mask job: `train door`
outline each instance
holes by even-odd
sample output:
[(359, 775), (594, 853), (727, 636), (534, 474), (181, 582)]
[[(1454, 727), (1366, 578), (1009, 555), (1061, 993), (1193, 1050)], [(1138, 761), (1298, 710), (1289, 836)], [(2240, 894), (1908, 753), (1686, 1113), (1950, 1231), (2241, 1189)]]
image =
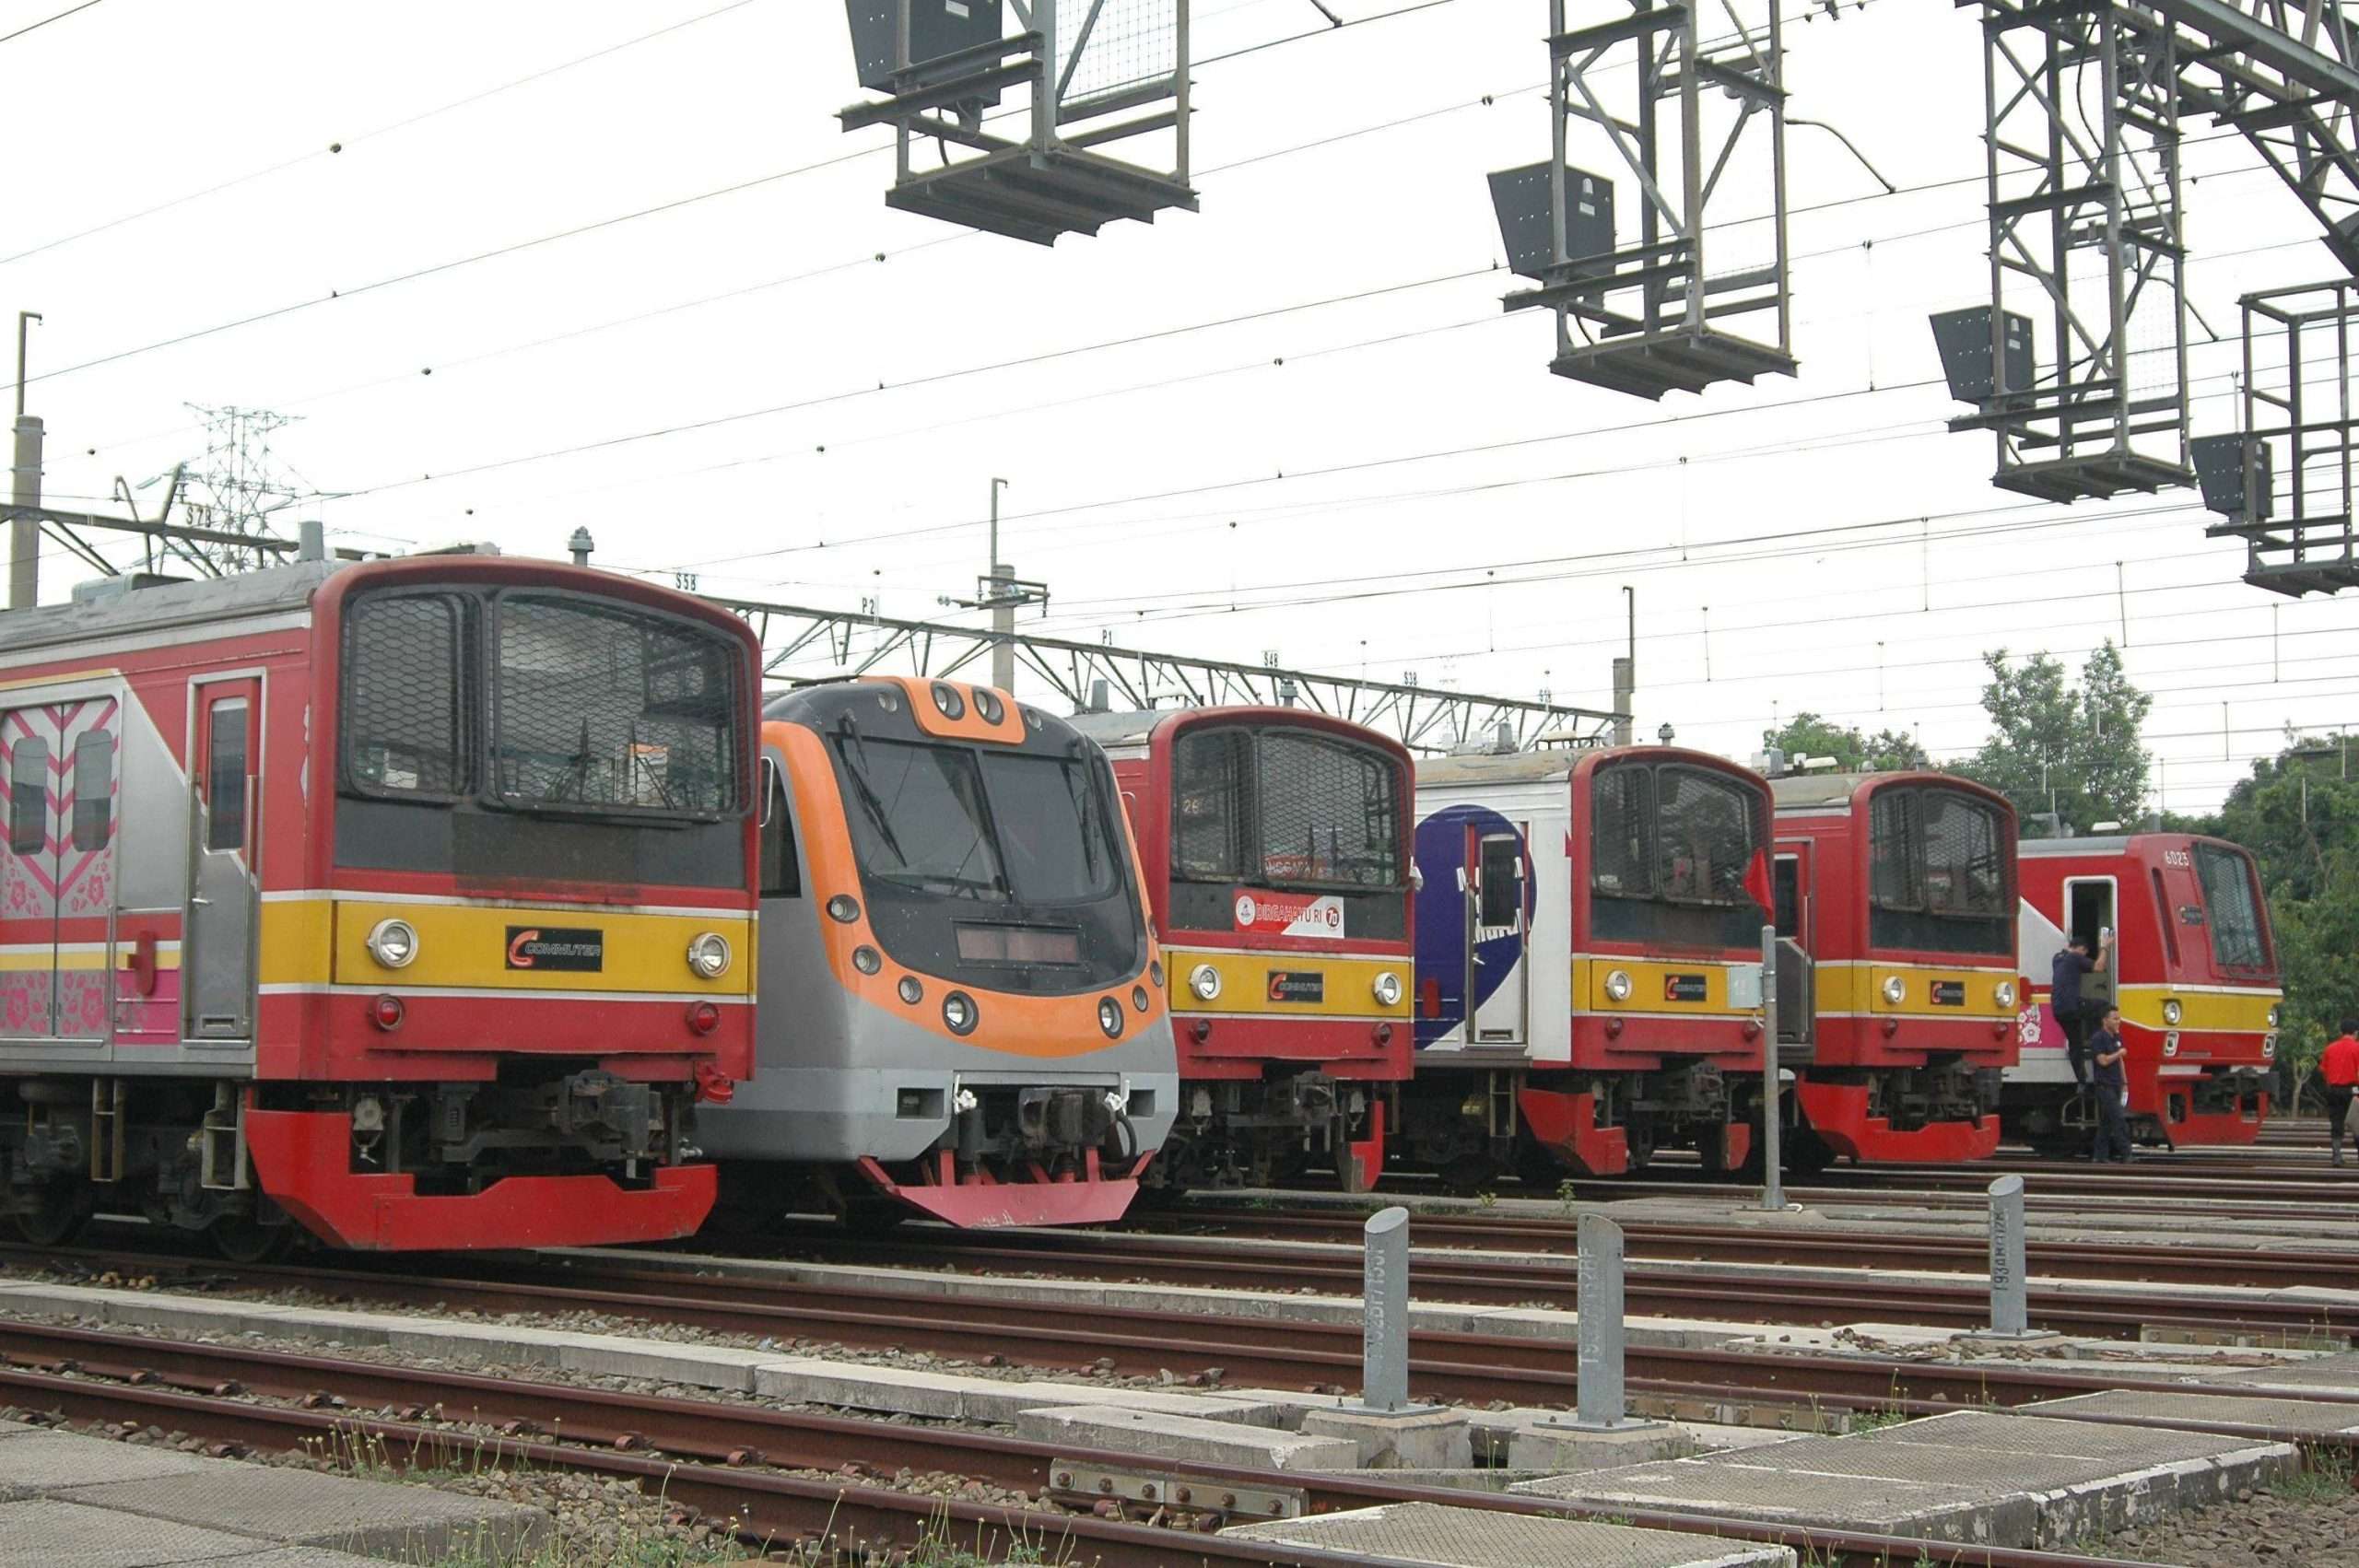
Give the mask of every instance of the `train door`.
[(113, 777), (117, 704), (112, 697), (91, 697), (22, 708), (0, 715), (0, 764), (7, 787), (4, 864), (0, 864), (0, 1036), (24, 1041), (67, 1041), (102, 1048), (109, 1037), (109, 982), (105, 970), (112, 895)]
[[(1520, 1045), (1527, 1039), (1529, 973), (1526, 912), (1524, 835), (1520, 825), (1515, 832), (1469, 832), (1472, 884), (1468, 892), (1469, 934), (1469, 988), (1474, 1000), (1471, 1045)], [(1485, 970), (1504, 963), (1515, 966), (1509, 975), (1490, 975)]]
[[(2063, 890), (2064, 929), (2069, 938), (2083, 942), (2093, 958), (2099, 953), (2101, 937), (2110, 934), (2118, 938), (2119, 929), (2118, 883), (2110, 876), (2067, 879)], [(2118, 951), (2104, 970), (2084, 975), (2082, 981), (2083, 1016), (2091, 1018), (2115, 1000), (2117, 990)]]
[(1773, 921), (1778, 937), (1798, 946), (1803, 953), (1814, 954), (1814, 939), (1811, 928), (1812, 902), (1811, 898), (1813, 846), (1806, 842), (1792, 842), (1777, 845), (1773, 868)]
[(262, 825), (258, 770), (262, 687), (254, 676), (197, 682), (192, 688), (194, 712), (189, 764), (192, 860), (183, 954), (188, 1037), (194, 1040), (249, 1041), (252, 1036), (259, 914), (258, 843)]

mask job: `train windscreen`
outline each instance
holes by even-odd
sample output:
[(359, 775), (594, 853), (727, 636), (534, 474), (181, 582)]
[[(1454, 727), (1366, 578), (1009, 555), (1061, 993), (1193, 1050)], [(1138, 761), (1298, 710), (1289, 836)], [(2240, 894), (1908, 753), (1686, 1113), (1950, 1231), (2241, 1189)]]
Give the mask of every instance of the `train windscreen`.
[(339, 658), (337, 862), (346, 866), (479, 875), (743, 887), (747, 874), (742, 837), (751, 743), (745, 650), (724, 632), (692, 619), (585, 592), (452, 584), (358, 591), (344, 604)]
[(1397, 758), (1346, 740), (1309, 730), (1198, 727), (1182, 733), (1175, 747), (1171, 774), (1171, 866), (1174, 878), (1283, 887), (1397, 890), (1403, 881), (1401, 859), (1401, 808), (1404, 787)]
[(2255, 889), (2252, 864), (2243, 852), (2218, 845), (2198, 843), (2194, 848), (2195, 865), (2203, 894), (2205, 924), (2214, 962), (2223, 970), (2266, 971), (2271, 965), (2264, 919)]
[(2003, 813), (1994, 802), (1938, 786), (1882, 789), (1872, 798), (1868, 869), (1871, 942), (1877, 947), (1980, 955), (2004, 955), (2014, 951), (2013, 891), (2006, 854)]
[(1746, 874), (1766, 839), (1761, 792), (1729, 774), (1682, 764), (1631, 762), (1602, 765), (1590, 775), (1591, 844), (1590, 884), (1593, 932), (1602, 939), (1718, 947), (1756, 946), (1765, 914), (1745, 887)]
[(1142, 930), (1104, 765), (1086, 757), (987, 752), (969, 746), (864, 737), (848, 729), (834, 735), (832, 748), (855, 850), (879, 939), (905, 965), (1002, 989), (1066, 989), (1103, 983), (1135, 967)]

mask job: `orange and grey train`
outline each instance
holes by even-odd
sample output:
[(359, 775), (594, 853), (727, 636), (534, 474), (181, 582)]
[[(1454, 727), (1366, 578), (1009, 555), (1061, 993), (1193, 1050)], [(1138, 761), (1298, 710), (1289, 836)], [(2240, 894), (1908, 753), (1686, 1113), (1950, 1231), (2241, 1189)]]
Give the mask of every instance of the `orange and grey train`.
[(765, 707), (762, 743), (759, 975), (775, 994), (795, 999), (759, 1023), (756, 1071), (730, 1106), (698, 1120), (699, 1143), (722, 1164), (722, 1203), (745, 1221), (819, 1203), (851, 1218), (925, 1213), (962, 1226), (1097, 1223), (1120, 1217), (1171, 1127), (1179, 1084), (1163, 968), (1148, 919), (1133, 848), (1105, 755), (1069, 723), (989, 688), (943, 681), (885, 678), (817, 685), (774, 696)]

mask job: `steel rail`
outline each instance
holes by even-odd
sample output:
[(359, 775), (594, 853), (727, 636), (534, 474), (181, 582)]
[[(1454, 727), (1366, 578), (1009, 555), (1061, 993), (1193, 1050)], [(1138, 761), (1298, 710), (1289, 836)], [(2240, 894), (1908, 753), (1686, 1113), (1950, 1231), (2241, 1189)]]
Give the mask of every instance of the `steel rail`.
[[(0, 1345), (10, 1362), (48, 1355), (60, 1371), (0, 1368), (0, 1391), (17, 1404), (77, 1419), (135, 1422), (239, 1446), (335, 1447), (364, 1438), (397, 1463), (473, 1457), (638, 1480), (712, 1519), (730, 1519), (741, 1541), (767, 1546), (829, 1539), (906, 1544), (947, 1524), (1020, 1540), (1082, 1545), (1103, 1568), (1185, 1563), (1254, 1562), (1309, 1568), (1370, 1568), (1383, 1560), (1192, 1535), (1125, 1521), (923, 1496), (880, 1488), (694, 1463), (635, 1451), (650, 1429), (689, 1445), (678, 1451), (703, 1457), (715, 1422), (762, 1433), (769, 1442), (722, 1456), (740, 1464), (776, 1462), (797, 1443), (827, 1442), (826, 1459), (839, 1463), (847, 1440), (883, 1453), (936, 1452), (921, 1428), (449, 1374), (234, 1347), (182, 1344), (105, 1333), (0, 1324)], [(1932, 1564), (1946, 1568), (2060, 1568), (2106, 1561), (2075, 1555), (1760, 1524), (1707, 1515), (1616, 1508), (1611, 1517), (1632, 1525), (1788, 1545), (1816, 1559), (1853, 1565)], [(545, 1424), (606, 1443), (601, 1450), (515, 1434), (483, 1440), (416, 1422), (252, 1403), (234, 1391), (241, 1387), (288, 1388), (324, 1378), (366, 1400), (407, 1380), (470, 1400), (470, 1411), (534, 1409), (536, 1415), (504, 1417), (502, 1425)], [(1418, 1500), (1540, 1515), (1594, 1516), (1594, 1512), (1555, 1500), (1423, 1487), (1384, 1480), (1380, 1472), (1317, 1475), (1216, 1466), (1163, 1467), (1223, 1483), (1305, 1490), (1314, 1511)], [(941, 1438), (965, 1458), (986, 1457), (1010, 1485), (1020, 1456), (1040, 1478), (1059, 1457), (1082, 1464), (1093, 1457), (986, 1433)], [(160, 1386), (158, 1372), (197, 1389)], [(146, 1381), (100, 1384), (92, 1375)]]

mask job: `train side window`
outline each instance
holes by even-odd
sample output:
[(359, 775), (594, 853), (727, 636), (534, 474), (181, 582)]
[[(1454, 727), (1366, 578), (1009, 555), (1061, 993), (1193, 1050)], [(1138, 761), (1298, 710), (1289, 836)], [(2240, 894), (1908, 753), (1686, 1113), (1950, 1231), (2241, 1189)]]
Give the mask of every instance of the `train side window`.
[(29, 736), (19, 740), (11, 754), (9, 839), (11, 850), (19, 855), (38, 854), (45, 846), (47, 820), (48, 748), (44, 740)]
[(74, 798), (72, 842), (76, 850), (96, 850), (107, 847), (111, 823), (114, 737), (104, 730), (90, 730), (78, 736), (74, 746), (73, 778)]
[(760, 897), (801, 897), (802, 889), (791, 812), (779, 768), (766, 760), (761, 771), (768, 786), (760, 834)]
[(2176, 927), (2171, 915), (2171, 907), (2165, 892), (2161, 870), (2157, 867), (2149, 869), (2153, 883), (2154, 905), (2158, 921), (2162, 928), (2168, 961), (2175, 970), (2180, 962), (2180, 950)]
[(248, 757), (247, 707), (241, 699), (217, 703), (212, 709), (208, 753), (206, 799), (209, 809), (205, 848), (212, 851), (236, 851), (245, 848)]
[(1480, 894), (1478, 924), (1495, 930), (1518, 925), (1523, 901), (1521, 895), (1522, 860), (1517, 838), (1501, 837), (1483, 839), (1480, 849)]
[(1778, 936), (1802, 942), (1800, 874), (1799, 857), (1780, 856), (1775, 860), (1774, 878), (1774, 924)]

